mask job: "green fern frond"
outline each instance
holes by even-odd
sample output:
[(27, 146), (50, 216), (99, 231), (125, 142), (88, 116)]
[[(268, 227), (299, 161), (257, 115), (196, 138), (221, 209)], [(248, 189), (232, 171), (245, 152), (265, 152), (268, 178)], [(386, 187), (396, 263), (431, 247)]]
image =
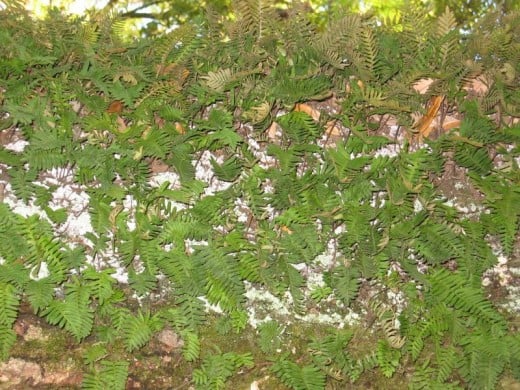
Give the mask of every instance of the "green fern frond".
[(313, 360), (322, 370), (326, 370), (335, 367), (341, 371), (342, 373), (347, 371), (355, 363), (346, 349), (349, 343), (352, 339), (354, 335), (352, 331), (348, 330), (342, 330), (327, 335), (323, 338), (315, 339), (309, 344), (309, 348), (312, 354)]
[(466, 143), (458, 143), (455, 150), (454, 158), (457, 163), (475, 173), (479, 175), (486, 175), (490, 173), (493, 167), (493, 163), (486, 148), (473, 146)]
[[(332, 20), (329, 27), (314, 39), (313, 46), (322, 53), (326, 61), (332, 65), (340, 69), (344, 68), (353, 62), (354, 50), (359, 39), (361, 28), (361, 19), (358, 15), (350, 14), (337, 19)], [(338, 53), (345, 53), (343, 56)]]
[(102, 390), (110, 388), (116, 390), (120, 389), (121, 390), (125, 389), (128, 373), (129, 362), (123, 361), (114, 361), (102, 360), (100, 364), (102, 366), (98, 369), (95, 369), (94, 372), (88, 373), (84, 376), (82, 383), (82, 389), (89, 390)]
[(124, 333), (124, 344), (127, 351), (132, 351), (143, 346), (148, 343), (153, 333), (161, 328), (161, 322), (158, 317), (154, 316), (147, 312), (139, 311), (136, 316), (132, 315), (127, 317), (122, 325), (122, 329)]
[(269, 20), (275, 17), (273, 6), (273, 2), (269, 0), (237, 0), (233, 2), (233, 8), (237, 14), (237, 21), (242, 30), (243, 33), (248, 34), (253, 34), (260, 38), (267, 32), (263, 31), (266, 29)]
[[(204, 304), (198, 297), (190, 295), (186, 293), (181, 295), (175, 299), (175, 304), (179, 306), (179, 311), (182, 317), (190, 327), (195, 328), (203, 324), (206, 318), (205, 308)], [(191, 290), (187, 292), (192, 293)]]
[(513, 248), (514, 242), (518, 234), (520, 219), (520, 209), (518, 206), (520, 199), (520, 190), (513, 183), (508, 180), (502, 180), (496, 177), (489, 176), (483, 178), (472, 174), (473, 181), (486, 195), (486, 205), (492, 210), (491, 214), (482, 216), (482, 222), (487, 230), (499, 236), (503, 249), (506, 254), (510, 254)]
[(208, 355), (202, 362), (201, 367), (193, 371), (193, 381), (196, 385), (198, 389), (205, 389), (209, 388), (217, 390), (224, 389), (226, 386), (226, 380), (238, 369), (242, 367), (253, 367), (253, 361), (251, 353), (239, 354), (230, 352), (219, 355)]
[(5, 360), (9, 357), (11, 347), (15, 344), (17, 336), (15, 332), (12, 328), (12, 326), (8, 326), (0, 325), (0, 361)]
[(29, 302), (35, 313), (39, 313), (39, 312), (47, 307), (55, 297), (54, 289), (56, 288), (56, 284), (49, 278), (44, 278), (40, 280), (30, 280), (27, 284), (25, 288), (25, 293)]
[[(418, 251), (429, 264), (440, 264), (449, 260), (463, 257), (465, 253), (463, 243), (451, 228), (445, 224), (427, 223), (422, 224), (419, 228), (419, 233), (414, 243)], [(443, 243), (442, 247), (438, 247), (440, 242)]]
[(19, 263), (13, 262), (14, 263), (4, 264), (0, 265), (0, 282), (7, 283), (22, 291), (30, 281), (29, 271), (24, 265)]
[(307, 114), (303, 112), (294, 111), (278, 118), (278, 122), (282, 128), (286, 136), (291, 140), (295, 142), (302, 143), (317, 138), (320, 134), (320, 130), (315, 121)]
[(507, 187), (502, 187), (503, 191), (500, 198), (489, 204), (489, 207), (494, 210), (490, 218), (493, 225), (490, 226), (492, 231), (496, 231), (499, 235), (503, 249), (506, 254), (511, 254), (512, 252), (514, 243), (518, 236), (520, 220), (520, 208), (518, 207), (520, 200), (520, 189), (516, 188), (512, 185)]
[[(363, 80), (371, 80), (377, 77), (376, 69), (378, 66), (378, 50), (376, 42), (375, 37), (372, 31), (372, 26), (364, 26), (360, 32), (360, 59), (358, 66), (360, 66), (359, 72)], [(370, 98), (366, 100), (370, 102)]]
[(282, 382), (289, 387), (295, 390), (321, 390), (325, 388), (326, 378), (325, 374), (313, 365), (308, 365), (301, 367), (291, 361), (284, 358), (276, 360), (271, 369)]
[(461, 370), (463, 376), (468, 382), (469, 387), (473, 389), (491, 389), (496, 387), (498, 380), (510, 358), (510, 347), (507, 339), (499, 335), (476, 331), (472, 334), (466, 335), (461, 342), (465, 348), (465, 360), (463, 368)]
[(66, 266), (62, 249), (62, 243), (53, 237), (50, 230), (50, 226), (47, 222), (42, 220), (36, 215), (28, 218), (20, 222), (20, 228), (23, 232), (26, 239), (29, 250), (27, 261), (33, 266), (40, 267), (42, 262), (46, 263), (49, 269), (52, 279), (59, 282), (64, 280), (66, 271)]
[(75, 296), (66, 296), (64, 301), (53, 300), (49, 304), (42, 312), (42, 316), (45, 316), (50, 324), (59, 326), (70, 332), (74, 336), (78, 342), (91, 334), (93, 323), (93, 311), (89, 306), (89, 298), (83, 298), (78, 301)]
[(216, 160), (212, 159), (211, 162), (215, 175), (221, 180), (228, 182), (234, 182), (241, 173), (243, 169), (242, 162), (241, 164), (240, 160), (235, 156), (228, 159), (221, 164), (217, 164)]
[(274, 321), (263, 322), (258, 328), (259, 335), (258, 344), (263, 353), (270, 354), (275, 352), (281, 345), (281, 337), (282, 329), (281, 325)]
[(380, 368), (382, 372), (385, 377), (389, 378), (393, 376), (398, 366), (401, 356), (401, 352), (397, 349), (391, 348), (386, 340), (379, 340), (377, 346), (377, 360)]
[(441, 383), (446, 382), (451, 376), (455, 368), (460, 367), (460, 355), (456, 349), (452, 347), (453, 348), (440, 349), (437, 354), (437, 373), (436, 380)]
[(398, 168), (405, 186), (410, 190), (416, 190), (420, 183), (426, 176), (429, 170), (433, 168), (432, 160), (435, 158), (427, 149), (424, 148), (412, 153), (400, 154), (398, 161)]
[(18, 311), (20, 300), (17, 289), (10, 283), (0, 282), (0, 327), (4, 328), (12, 326), (18, 315)]
[(312, 100), (321, 100), (329, 96), (330, 86), (330, 79), (322, 75), (312, 75), (314, 76), (288, 77), (284, 77), (275, 85), (273, 87), (272, 95), (276, 98), (281, 100), (289, 104)]
[(201, 263), (205, 278), (205, 289), (208, 300), (214, 304), (219, 304), (224, 310), (231, 310), (239, 307), (244, 300), (243, 294), (244, 292), (244, 287), (240, 277), (236, 260), (233, 256), (228, 256), (212, 247), (207, 249), (202, 249), (196, 252), (195, 257), (197, 262)]
[(338, 297), (348, 308), (352, 301), (356, 298), (361, 285), (360, 280), (361, 274), (359, 270), (356, 266), (352, 265), (350, 266), (339, 266), (333, 269), (332, 271), (325, 273), (325, 281), (333, 290)]
[(435, 302), (443, 302), (452, 307), (474, 317), (478, 323), (495, 325), (499, 328), (504, 330), (506, 326), (505, 320), (492, 305), (489, 301), (484, 298), (481, 290), (479, 289), (467, 286), (467, 282), (461, 275), (450, 272), (444, 269), (433, 271), (428, 277), (429, 285), (429, 294)]

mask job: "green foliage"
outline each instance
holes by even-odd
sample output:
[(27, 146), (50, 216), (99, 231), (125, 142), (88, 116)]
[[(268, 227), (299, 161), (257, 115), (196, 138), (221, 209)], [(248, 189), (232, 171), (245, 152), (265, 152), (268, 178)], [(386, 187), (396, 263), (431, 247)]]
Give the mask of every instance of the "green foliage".
[(193, 381), (198, 389), (213, 389), (217, 390), (225, 388), (226, 379), (227, 379), (240, 368), (243, 367), (249, 368), (254, 365), (252, 357), (250, 353), (242, 354), (230, 353), (226, 353), (217, 355), (208, 355), (202, 362), (201, 367), (194, 370), (193, 373)]
[(125, 389), (129, 363), (125, 361), (116, 361), (102, 360), (99, 365), (101, 367), (86, 375), (85, 376), (82, 383), (82, 389), (89, 389), (98, 390), (110, 388), (111, 389)]
[(269, 321), (260, 325), (258, 329), (259, 335), (258, 344), (263, 353), (270, 354), (274, 353), (281, 345), (281, 337), (282, 327), (275, 321)]
[[(209, 323), (207, 303), (221, 310), (220, 332), (241, 334), (247, 330), (252, 290), (270, 292), (269, 299), (283, 301), (295, 323), (332, 309), (345, 318), (351, 310), (366, 308), (369, 347), (359, 351), (357, 344), (364, 336), (349, 330), (330, 329), (326, 336), (303, 338), (298, 363), (289, 356), (290, 338), (274, 310), (258, 330), (258, 353), (271, 354), (283, 350), (270, 367), (280, 382), (293, 389), (323, 389), (334, 381), (346, 388), (371, 371), (390, 379), (409, 369), (411, 388), (446, 388), (451, 387), (493, 388), (508, 369), (519, 378), (520, 346), (509, 319), (486, 298), (481, 283), (482, 274), (497, 263), (497, 251), (512, 257), (518, 235), (520, 194), (518, 185), (519, 129), (510, 118), (518, 115), (519, 15), (492, 15), (479, 21), (479, 29), (462, 36), (456, 24), (457, 15), (446, 9), (436, 20), (412, 8), (398, 17), (382, 21), (350, 14), (331, 21), (327, 32), (314, 29), (299, 6), (287, 10), (288, 19), (272, 9), (271, 2), (236, 1), (237, 19), (223, 21), (211, 11), (203, 23), (180, 27), (156, 39), (138, 39), (128, 44), (120, 37), (120, 20), (92, 14), (88, 22), (54, 13), (45, 21), (32, 20), (21, 8), (0, 10), (4, 47), (0, 56), (0, 126), (29, 144), (17, 153), (0, 146), (0, 159), (8, 184), (0, 211), (0, 357), (5, 360), (17, 338), (12, 328), (22, 303), (28, 303), (36, 315), (70, 333), (79, 344), (89, 336), (103, 344), (85, 354), (85, 388), (124, 388), (128, 365), (110, 356), (115, 342), (132, 354), (147, 345), (155, 333), (168, 325), (183, 338), (182, 357), (191, 364), (200, 363), (192, 378), (197, 388), (222, 388), (239, 369), (254, 367), (254, 355), (227, 351), (209, 354), (203, 332)], [(86, 193), (92, 230), (80, 238), (65, 234), (70, 210), (52, 205), (56, 184), (44, 186), (55, 167), (71, 172), (69, 182)], [(421, 145), (412, 125), (433, 96), (442, 96), (447, 109), (464, 115), (459, 127)], [(485, 211), (468, 217), (446, 200), (439, 182), (450, 166), (467, 171), (472, 186), (480, 192)], [(489, 88), (476, 98), (464, 89), (478, 75)], [(22, 216), (15, 212), (22, 204), (39, 206), (42, 215)], [(414, 89), (415, 82), (428, 79), (432, 82), (423, 95)], [(155, 183), (164, 164), (170, 172), (169, 182)], [(128, 275), (128, 284), (116, 282), (116, 266)], [(396, 129), (408, 138), (404, 141), (388, 134)], [(140, 307), (129, 309), (131, 297), (138, 297)], [(162, 298), (162, 308), (153, 305), (156, 295)]]
[(128, 351), (132, 351), (145, 345), (149, 340), (153, 333), (160, 329), (161, 322), (158, 318), (147, 313), (140, 312), (134, 316), (132, 315), (123, 322), (122, 329), (124, 333), (124, 339), (125, 347)]
[(11, 328), (18, 315), (19, 299), (15, 287), (8, 283), (0, 282), (0, 295), (1, 299), (0, 308), (0, 356), (4, 359), (8, 356), (8, 352), (10, 348), (15, 341), (16, 337), (15, 333)]
[(270, 368), (280, 379), (283, 383), (292, 389), (297, 390), (302, 390), (323, 389), (325, 385), (325, 374), (319, 370), (315, 365), (308, 365), (301, 367), (292, 361), (285, 359), (280, 359)]

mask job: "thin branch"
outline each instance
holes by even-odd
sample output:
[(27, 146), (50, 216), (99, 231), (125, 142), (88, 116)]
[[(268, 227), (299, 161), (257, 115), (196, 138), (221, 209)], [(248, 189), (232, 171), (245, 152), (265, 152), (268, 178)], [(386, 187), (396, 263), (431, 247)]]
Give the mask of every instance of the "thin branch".
[[(157, 1), (153, 1), (145, 3), (144, 3), (140, 6), (139, 6), (132, 10), (125, 13), (126, 14), (130, 14), (135, 13), (140, 10), (147, 8), (154, 5), (167, 2), (168, 1), (162, 0), (155, 0)], [(109, 0), (112, 2), (116, 2), (118, 0)]]
[(142, 13), (131, 11), (119, 15), (124, 18), (141, 18), (158, 19), (158, 14), (154, 13)]

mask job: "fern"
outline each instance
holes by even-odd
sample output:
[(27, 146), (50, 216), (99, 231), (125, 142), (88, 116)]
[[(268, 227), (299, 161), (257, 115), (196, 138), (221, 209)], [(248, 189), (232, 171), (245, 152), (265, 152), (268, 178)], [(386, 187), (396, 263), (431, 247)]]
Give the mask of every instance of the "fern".
[(352, 266), (348, 267), (344, 266), (339, 266), (332, 271), (325, 274), (325, 281), (334, 291), (338, 297), (348, 307), (356, 297), (360, 287), (360, 280), (361, 274), (359, 270), (356, 266)]
[(0, 360), (6, 360), (9, 356), (11, 347), (15, 344), (17, 335), (11, 326), (2, 325), (0, 328)]
[(49, 305), (42, 311), (42, 316), (45, 316), (50, 324), (57, 325), (67, 330), (75, 337), (78, 342), (90, 334), (93, 326), (93, 310), (90, 306), (91, 299), (89, 289), (82, 285), (79, 281), (75, 281), (66, 285), (65, 299), (60, 301), (56, 300), (51, 301)]
[(400, 351), (392, 348), (390, 348), (389, 344), (384, 340), (379, 340), (377, 347), (377, 360), (380, 368), (384, 376), (388, 378), (393, 376), (399, 364), (399, 361), (401, 356)]
[(222, 165), (217, 164), (213, 158), (211, 161), (215, 175), (221, 180), (229, 182), (235, 181), (240, 174), (242, 170), (242, 165), (236, 157), (228, 158)]
[(466, 336), (462, 343), (466, 345), (466, 359), (465, 366), (462, 371), (464, 376), (468, 381), (469, 387), (473, 389), (480, 389), (495, 388), (499, 377), (505, 368), (505, 364), (509, 359), (509, 353), (508, 346), (505, 339), (501, 339), (494, 335), (483, 333)]
[(196, 254), (196, 261), (202, 264), (201, 268), (205, 274), (205, 289), (207, 298), (211, 303), (218, 304), (223, 308), (229, 310), (237, 308), (243, 301), (244, 288), (239, 275), (237, 262), (235, 258), (231, 256), (226, 256), (213, 248), (199, 250)]
[(281, 345), (281, 337), (282, 327), (275, 321), (268, 321), (259, 325), (258, 330), (259, 335), (258, 344), (263, 352), (267, 354), (271, 354), (275, 352)]
[(307, 113), (294, 111), (279, 118), (278, 121), (283, 130), (285, 135), (292, 141), (299, 143), (303, 143), (318, 137), (320, 133), (319, 129), (311, 117)]
[(512, 250), (514, 241), (517, 235), (520, 218), (520, 212), (517, 206), (520, 195), (520, 191), (513, 185), (506, 181), (502, 181), (495, 178), (484, 179), (474, 176), (472, 178), (480, 188), (487, 196), (487, 205), (493, 212), (489, 215), (482, 218), (487, 229), (499, 235), (504, 252), (510, 254)]
[(332, 334), (327, 335), (323, 338), (313, 340), (309, 345), (313, 360), (321, 370), (325, 371), (329, 375), (339, 380), (343, 380), (343, 374), (351, 370), (354, 363), (354, 361), (347, 349), (348, 344), (352, 339), (354, 335), (351, 331), (345, 330), (335, 332)]
[(220, 355), (211, 355), (207, 357), (202, 361), (201, 368), (195, 369), (193, 372), (193, 382), (196, 384), (197, 388), (204, 389), (209, 388), (218, 390), (219, 389), (224, 389), (226, 385), (226, 380), (238, 369), (242, 367), (253, 367), (252, 355), (248, 354), (225, 353)]
[(125, 361), (116, 361), (102, 360), (100, 364), (101, 368), (93, 372), (85, 375), (82, 384), (82, 389), (89, 390), (98, 390), (110, 388), (111, 389), (125, 389), (127, 379), (129, 363)]
[(0, 295), (1, 299), (0, 310), (0, 327), (5, 329), (11, 327), (18, 315), (18, 309), (20, 302), (20, 300), (15, 287), (8, 283), (0, 282)]
[(184, 344), (182, 352), (185, 359), (190, 362), (195, 360), (199, 358), (200, 354), (200, 340), (197, 334), (189, 331), (184, 331), (182, 335), (184, 342)]
[(48, 307), (53, 299), (55, 298), (55, 283), (48, 278), (45, 278), (40, 280), (30, 280), (27, 284), (25, 288), (25, 293), (30, 304), (34, 311), (37, 313)]
[(505, 319), (492, 307), (491, 303), (484, 298), (480, 290), (466, 285), (466, 281), (460, 275), (452, 274), (442, 268), (432, 273), (428, 278), (431, 285), (429, 293), (434, 301), (439, 302), (443, 302), (452, 307), (473, 316), (479, 322), (483, 324), (495, 325), (500, 329), (505, 330)]
[[(360, 334), (319, 326), (308, 344), (304, 339), (297, 364), (282, 355), (271, 368), (284, 385), (296, 389), (344, 388), (377, 368), (385, 378), (410, 370), (410, 388), (457, 388), (493, 388), (508, 369), (519, 378), (520, 348), (509, 319), (484, 298), (480, 277), (497, 262), (490, 242), (500, 241), (500, 250), (509, 257), (514, 253), (518, 230), (518, 127), (506, 125), (518, 115), (518, 13), (492, 13), (476, 23), (477, 28), (461, 37), (455, 14), (448, 10), (436, 19), (409, 6), (391, 21), (340, 13), (321, 31), (313, 26), (303, 4), (287, 8), (287, 18), (280, 16), (272, 1), (236, 0), (234, 18), (212, 16), (198, 24), (186, 24), (153, 39), (136, 39), (127, 44), (121, 37), (123, 24), (115, 15), (95, 14), (88, 23), (53, 12), (46, 21), (32, 20), (20, 5), (0, 11), (2, 48), (0, 55), (0, 130), (29, 144), (22, 152), (0, 151), (5, 187), (0, 212), (0, 353), (6, 359), (16, 338), (13, 328), (21, 304), (28, 303), (37, 315), (71, 333), (79, 343), (91, 336), (103, 344), (86, 353), (85, 388), (123, 388), (129, 365), (112, 359), (113, 345), (120, 342), (129, 354), (145, 347), (155, 333), (167, 325), (183, 337), (183, 360), (201, 365), (192, 374), (197, 388), (225, 388), (233, 374), (254, 364), (252, 355), (232, 352), (209, 354), (205, 332), (211, 325), (204, 302), (220, 305), (225, 314), (215, 320), (215, 329), (240, 338), (247, 329), (246, 292), (252, 284), (293, 304), (287, 320), (326, 309), (329, 298), (336, 298), (349, 309), (363, 304), (364, 292), (377, 286), (404, 301), (395, 307), (376, 302), (370, 306), (377, 332), (366, 340), (368, 353), (356, 351)], [(67, 167), (73, 174), (65, 179), (88, 191), (91, 232), (73, 242), (64, 234), (67, 211), (52, 208), (55, 185), (52, 168)], [(485, 212), (467, 218), (444, 200), (442, 178), (452, 164), (468, 172), (473, 185), (481, 192)], [(462, 115), (460, 126), (418, 147), (414, 113), (424, 113), (431, 96), (443, 96), (440, 117)], [(290, 334), (274, 319), (259, 326), (258, 350), (266, 355), (291, 345)], [(146, 296), (152, 306), (156, 294), (164, 299), (162, 309), (140, 307), (135, 314), (127, 306), (132, 295)], [(17, 216), (19, 201), (42, 208), (50, 218)], [(306, 284), (313, 282), (306, 270), (324, 272), (324, 284), (307, 294)], [(179, 177), (156, 187), (151, 184), (162, 180), (156, 162)], [(117, 262), (126, 270), (129, 283), (122, 286), (113, 278)], [(486, 86), (476, 97), (469, 87), (477, 76)], [(317, 256), (333, 256), (333, 264), (319, 264)], [(429, 79), (427, 90), (418, 92), (416, 86)], [(294, 108), (303, 102), (313, 115)], [(48, 277), (38, 277), (38, 270), (49, 268)], [(203, 177), (201, 170), (212, 169), (212, 177)]]
[(295, 390), (316, 390), (325, 388), (325, 374), (316, 367), (312, 365), (308, 365), (301, 367), (289, 360), (283, 359), (279, 359), (272, 365), (271, 369), (280, 379), (287, 386)]
[(132, 351), (145, 345), (150, 339), (153, 333), (161, 328), (161, 322), (157, 316), (153, 316), (149, 313), (140, 311), (137, 315), (133, 316), (133, 315), (127, 317), (122, 324), (122, 329), (124, 333), (124, 343), (125, 347), (128, 351)]

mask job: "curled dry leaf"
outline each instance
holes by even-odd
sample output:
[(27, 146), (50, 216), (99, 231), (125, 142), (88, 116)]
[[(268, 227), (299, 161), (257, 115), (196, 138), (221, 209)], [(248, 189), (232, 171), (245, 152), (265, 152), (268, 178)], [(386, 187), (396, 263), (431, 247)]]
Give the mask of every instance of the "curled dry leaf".
[(106, 111), (108, 113), (114, 113), (118, 114), (122, 113), (124, 105), (123, 104), (120, 100), (113, 100), (109, 105)]

